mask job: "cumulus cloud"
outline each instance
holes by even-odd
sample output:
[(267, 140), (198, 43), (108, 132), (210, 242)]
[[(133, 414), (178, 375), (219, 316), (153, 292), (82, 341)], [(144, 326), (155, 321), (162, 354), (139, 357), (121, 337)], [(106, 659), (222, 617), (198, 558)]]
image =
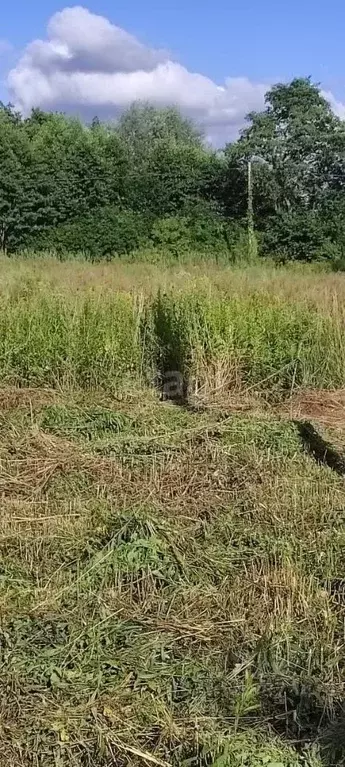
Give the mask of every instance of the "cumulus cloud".
[(170, 57), (167, 51), (151, 48), (143, 44), (133, 36), (103, 17), (92, 13), (80, 6), (63, 9), (51, 18), (48, 25), (46, 39), (33, 41), (27, 46), (19, 60), (8, 76), (8, 87), (12, 101), (26, 114), (35, 106), (47, 109), (61, 109), (90, 116), (96, 114), (109, 117), (115, 116), (135, 100), (146, 100), (157, 105), (175, 104), (186, 114), (196, 119), (204, 129), (209, 138), (215, 142), (233, 137), (237, 132), (247, 112), (262, 106), (267, 85), (250, 82), (247, 78), (229, 78), (221, 85), (216, 84), (213, 80), (200, 74), (191, 72)]
[(90, 13), (86, 8), (76, 6), (57, 13), (52, 17), (48, 25), (46, 41), (36, 41), (28, 46), (24, 59), (35, 68), (52, 73), (58, 71), (70, 73), (89, 72), (100, 74), (122, 72), (132, 72), (137, 70), (150, 71), (161, 62), (167, 60), (167, 55), (165, 51), (151, 49), (142, 44), (134, 37), (122, 29), (112, 24), (106, 18)]
[(341, 119), (345, 119), (345, 105), (342, 101), (337, 100), (333, 93), (329, 91), (322, 91), (322, 94), (329, 103), (334, 113)]
[[(104, 17), (91, 13), (84, 7), (74, 6), (57, 13), (48, 22), (46, 39), (33, 41), (25, 49), (16, 65), (9, 74), (7, 83), (11, 99), (25, 115), (34, 107), (78, 113), (86, 117), (114, 117), (136, 100), (148, 101), (159, 106), (175, 104), (187, 115), (197, 120), (209, 140), (218, 145), (234, 138), (243, 124), (245, 115), (250, 111), (262, 108), (268, 84), (251, 82), (247, 77), (229, 78), (219, 85), (206, 76), (188, 70), (170, 57), (167, 51), (151, 48), (143, 44), (133, 36)], [(345, 107), (330, 94), (336, 111), (345, 113)]]

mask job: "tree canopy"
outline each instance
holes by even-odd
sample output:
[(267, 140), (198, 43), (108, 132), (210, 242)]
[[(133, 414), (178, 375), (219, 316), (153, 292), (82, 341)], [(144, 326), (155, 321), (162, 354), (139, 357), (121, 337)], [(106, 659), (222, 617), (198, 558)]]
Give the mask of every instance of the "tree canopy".
[(245, 231), (248, 211), (247, 169), (250, 161), (253, 169), (253, 208), (260, 253), (283, 258), (341, 258), (345, 244), (343, 216), (345, 209), (345, 122), (335, 115), (318, 87), (309, 79), (298, 78), (289, 83), (275, 85), (267, 92), (264, 109), (250, 114), (238, 140), (226, 146), (222, 152), (208, 148), (198, 128), (173, 107), (158, 109), (148, 104), (136, 103), (113, 124), (103, 124), (95, 117), (90, 126), (62, 114), (46, 113), (36, 108), (25, 120), (10, 106), (0, 105), (0, 247), (10, 253), (25, 248), (82, 251), (94, 258), (126, 253), (149, 244), (173, 250), (176, 256), (188, 247), (215, 253), (222, 251), (231, 258), (236, 250), (236, 243)]

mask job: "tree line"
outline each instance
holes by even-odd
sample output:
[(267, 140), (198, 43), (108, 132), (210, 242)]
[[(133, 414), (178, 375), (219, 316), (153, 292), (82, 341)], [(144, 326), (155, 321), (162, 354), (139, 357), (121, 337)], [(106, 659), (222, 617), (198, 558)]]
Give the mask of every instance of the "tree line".
[(209, 147), (198, 129), (174, 108), (157, 109), (147, 104), (133, 104), (115, 124), (102, 123), (96, 118), (88, 125), (59, 113), (47, 113), (35, 108), (25, 119), (10, 105), (0, 105), (0, 248), (9, 254), (24, 250), (51, 251), (61, 255), (79, 253), (93, 259), (133, 253), (144, 248), (157, 248), (177, 257), (187, 251), (226, 257), (231, 260), (269, 254), (280, 260), (300, 260), (327, 259), (340, 266), (345, 260), (345, 122), (335, 115), (318, 87), (308, 79), (299, 78), (287, 84), (277, 84), (268, 91), (264, 111), (250, 113), (237, 141), (227, 144), (222, 151)]

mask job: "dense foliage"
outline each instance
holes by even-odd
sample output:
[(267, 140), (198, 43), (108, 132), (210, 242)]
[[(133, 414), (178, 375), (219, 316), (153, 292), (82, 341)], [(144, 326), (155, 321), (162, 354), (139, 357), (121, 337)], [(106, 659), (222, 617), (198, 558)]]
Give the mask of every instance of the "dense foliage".
[(345, 209), (345, 123), (335, 115), (317, 87), (308, 79), (295, 79), (290, 84), (274, 86), (267, 94), (265, 111), (249, 114), (247, 125), (237, 142), (227, 145), (223, 152), (211, 149), (194, 126), (173, 108), (157, 109), (145, 104), (135, 104), (114, 124), (102, 124), (96, 117), (88, 127), (77, 119), (36, 109), (25, 120), (10, 106), (0, 107), (0, 248), (10, 253), (25, 249), (56, 251), (60, 254), (81, 252), (92, 259), (130, 253), (149, 247), (166, 250), (176, 257), (191, 249), (201, 253), (223, 254), (231, 260), (248, 255), (247, 225), (249, 221), (248, 190), (248, 163), (252, 170), (253, 221), (261, 255), (271, 254), (280, 259), (327, 259), (341, 266), (345, 245), (344, 213)]

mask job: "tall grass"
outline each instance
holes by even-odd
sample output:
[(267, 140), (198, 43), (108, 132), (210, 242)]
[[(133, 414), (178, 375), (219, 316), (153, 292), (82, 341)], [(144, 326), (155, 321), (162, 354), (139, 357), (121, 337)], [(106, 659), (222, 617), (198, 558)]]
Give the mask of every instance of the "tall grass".
[(73, 301), (43, 294), (4, 301), (0, 307), (0, 379), (4, 382), (45, 386), (69, 387), (78, 386), (89, 388), (100, 386), (106, 388), (128, 376), (140, 376), (142, 372), (142, 350), (140, 342), (140, 304), (131, 295), (119, 294), (105, 301), (85, 299)]
[(250, 291), (245, 295), (231, 296), (203, 287), (175, 288), (152, 296), (133, 292), (99, 293), (81, 292), (74, 296), (49, 292), (46, 287), (39, 289), (31, 282), (23, 285), (4, 297), (0, 305), (0, 382), (24, 385), (113, 389), (131, 379), (143, 385), (152, 381), (155, 375), (178, 370), (192, 387), (224, 390), (245, 387), (262, 388), (279, 392), (288, 391), (294, 386), (341, 387), (345, 379), (345, 351), (343, 341), (344, 316), (341, 305), (336, 301), (326, 314), (310, 302), (293, 301), (263, 293)]
[(325, 317), (307, 304), (296, 304), (260, 294), (228, 299), (224, 297), (206, 296), (199, 293), (172, 293), (157, 297), (152, 303), (161, 362), (165, 369), (180, 370), (201, 384), (207, 380), (210, 372), (222, 366), (225, 385), (263, 386), (267, 388), (289, 389), (293, 385), (324, 387), (340, 386), (344, 383), (345, 359), (341, 333), (342, 319), (339, 315)]

